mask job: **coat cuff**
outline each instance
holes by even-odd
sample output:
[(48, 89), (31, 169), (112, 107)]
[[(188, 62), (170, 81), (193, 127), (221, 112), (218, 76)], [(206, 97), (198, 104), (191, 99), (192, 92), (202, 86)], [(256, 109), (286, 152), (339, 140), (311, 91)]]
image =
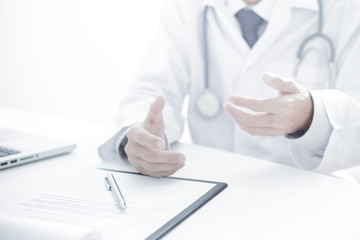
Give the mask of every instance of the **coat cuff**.
[(300, 167), (307, 169), (313, 169), (317, 167), (320, 163), (331, 135), (333, 128), (327, 115), (325, 107), (321, 99), (316, 93), (312, 92), (311, 94), (314, 106), (314, 113), (311, 125), (307, 132), (302, 136), (298, 138), (289, 138), (289, 144), (292, 151), (307, 153), (306, 155), (313, 159), (308, 163), (302, 159), (295, 157), (294, 156), (295, 160)]
[[(100, 157), (103, 161), (117, 161), (121, 160), (123, 161), (127, 161), (127, 157), (124, 151), (124, 148), (127, 142), (127, 140), (126, 135), (128, 131), (133, 125), (130, 126), (121, 128), (117, 133), (97, 149)], [(120, 150), (121, 146), (123, 146), (123, 147), (122, 151)]]
[(320, 149), (325, 149), (331, 135), (333, 128), (331, 124), (327, 115), (325, 107), (320, 97), (315, 94), (316, 93), (311, 93), (313, 101), (314, 107), (314, 113), (311, 125), (307, 132), (303, 136), (298, 138), (290, 139), (290, 143), (298, 145), (298, 146), (307, 150), (311, 152), (315, 152)]

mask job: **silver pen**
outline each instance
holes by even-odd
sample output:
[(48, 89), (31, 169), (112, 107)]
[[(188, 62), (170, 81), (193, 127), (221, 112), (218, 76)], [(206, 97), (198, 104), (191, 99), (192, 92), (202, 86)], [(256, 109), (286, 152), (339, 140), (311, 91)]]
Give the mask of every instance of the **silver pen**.
[(125, 210), (126, 206), (126, 203), (124, 198), (121, 192), (113, 175), (114, 174), (108, 174), (105, 178), (105, 183), (107, 190), (112, 191), (114, 197), (116, 202), (120, 209)]

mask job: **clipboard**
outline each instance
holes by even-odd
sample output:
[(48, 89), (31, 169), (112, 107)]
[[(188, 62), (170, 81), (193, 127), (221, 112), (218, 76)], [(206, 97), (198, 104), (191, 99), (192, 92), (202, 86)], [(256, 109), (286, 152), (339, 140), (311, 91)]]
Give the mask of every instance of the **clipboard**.
[[(180, 181), (188, 181), (215, 184), (214, 186), (199, 198), (188, 206), (150, 235), (145, 240), (152, 240), (161, 239), (178, 225), (188, 218), (203, 206), (217, 195), (223, 190), (227, 187), (227, 183), (221, 182), (203, 180), (195, 179), (184, 178), (174, 177), (164, 177), (168, 179), (172, 179)], [(99, 168), (101, 170), (128, 174), (132, 174), (144, 176), (138, 173), (118, 170), (113, 170), (109, 169)]]
[[(37, 178), (31, 179), (22, 185), (31, 190), (31, 186), (36, 186), (36, 191), (21, 191), (14, 200), (5, 202), (0, 208), (3, 213), (30, 219), (41, 219), (54, 224), (63, 223), (76, 227), (85, 227), (100, 235), (104, 240), (127, 239), (161, 239), (227, 187), (227, 183), (174, 177), (156, 178), (142, 175), (138, 173), (111, 169), (99, 168), (95, 169), (74, 169), (68, 173), (65, 179), (63, 173), (54, 171), (50, 173), (51, 177), (46, 181)], [(111, 192), (105, 188), (105, 177), (112, 172), (126, 200), (126, 207), (125, 211), (119, 208)]]
[[(227, 187), (227, 183), (221, 182), (203, 180), (195, 179), (184, 178), (174, 177), (165, 177), (165, 178), (183, 181), (201, 182), (203, 183), (216, 184), (212, 188), (191, 204), (180, 212), (170, 220), (162, 226), (149, 236), (145, 240), (154, 240), (163, 238), (164, 236), (172, 230), (178, 225), (189, 217), (217, 195), (223, 190)], [(101, 170), (124, 173), (129, 174), (142, 175), (138, 173), (118, 170), (114, 170), (106, 169), (101, 168)]]

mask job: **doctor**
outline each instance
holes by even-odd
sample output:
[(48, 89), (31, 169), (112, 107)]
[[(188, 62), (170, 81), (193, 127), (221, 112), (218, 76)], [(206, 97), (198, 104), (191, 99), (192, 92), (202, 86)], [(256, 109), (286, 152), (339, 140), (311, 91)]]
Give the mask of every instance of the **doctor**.
[[(141, 173), (157, 177), (171, 175), (185, 165), (185, 155), (169, 150), (169, 144), (178, 140), (183, 132), (184, 119), (181, 113), (185, 96), (189, 95), (188, 123), (193, 143), (199, 144), (260, 158), (288, 165), (321, 172), (328, 172), (356, 165), (360, 163), (360, 123), (360, 2), (353, 0), (193, 0), (172, 0), (163, 13), (161, 29), (145, 58), (129, 92), (120, 105), (117, 120), (121, 131), (99, 148), (99, 154), (105, 160), (112, 159), (116, 161), (127, 160)], [(327, 35), (307, 41), (314, 34)]]

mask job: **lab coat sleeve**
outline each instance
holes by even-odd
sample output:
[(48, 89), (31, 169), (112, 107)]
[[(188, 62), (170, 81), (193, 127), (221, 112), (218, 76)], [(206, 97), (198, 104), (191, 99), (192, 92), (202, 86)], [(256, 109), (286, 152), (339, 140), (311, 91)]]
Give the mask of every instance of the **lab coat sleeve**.
[[(358, 18), (357, 25), (349, 39), (339, 53), (340, 57), (337, 62), (338, 70), (335, 89), (328, 89), (312, 91), (312, 96), (323, 105), (324, 112), (317, 115), (314, 113), (313, 123), (316, 123), (318, 116), (326, 114), (331, 126), (330, 136), (327, 144), (316, 149), (299, 144), (295, 142), (289, 144), (293, 157), (297, 163), (308, 165), (303, 168), (325, 173), (330, 173), (334, 171), (355, 166), (360, 164), (360, 150), (359, 146), (360, 138), (360, 56), (360, 28), (359, 24), (360, 18)], [(326, 131), (323, 131), (323, 137), (325, 138)]]
[(126, 134), (130, 127), (123, 127), (117, 133), (98, 148), (98, 153), (101, 159), (108, 161), (118, 161), (121, 159), (125, 161), (127, 161), (127, 157), (124, 148), (127, 142)]
[(313, 170), (318, 167), (321, 161), (323, 156), (331, 134), (333, 130), (333, 128), (327, 115), (325, 107), (321, 99), (316, 92), (312, 92), (311, 94), (314, 107), (313, 119), (310, 127), (306, 133), (302, 136), (298, 138), (290, 139), (288, 140), (290, 150), (297, 166), (304, 169)]
[[(319, 92), (321, 99), (322, 97), (330, 121), (334, 129), (332, 132), (331, 136), (322, 160), (320, 164), (316, 169), (316, 171), (323, 172), (332, 172), (341, 169), (352, 167), (360, 164), (360, 150), (359, 146), (360, 138), (360, 101), (359, 97), (353, 97), (336, 90), (326, 90)], [(357, 76), (359, 76), (360, 72)]]
[(188, 90), (189, 78), (189, 67), (186, 19), (184, 15), (186, 4), (181, 1), (172, 0), (165, 8), (161, 16), (161, 24), (160, 29), (153, 43), (144, 58), (138, 71), (137, 75), (131, 85), (127, 94), (123, 99), (118, 109), (116, 119), (116, 124), (120, 129), (119, 133), (114, 136), (107, 147), (103, 145), (107, 150), (117, 154), (119, 157), (119, 147), (121, 142), (123, 142), (127, 127), (144, 120), (148, 112), (150, 104), (154, 101), (157, 96), (164, 96), (166, 100), (166, 104), (163, 113), (165, 124), (165, 128), (166, 140), (170, 143), (177, 141), (183, 132), (184, 120), (181, 112), (183, 101)]

